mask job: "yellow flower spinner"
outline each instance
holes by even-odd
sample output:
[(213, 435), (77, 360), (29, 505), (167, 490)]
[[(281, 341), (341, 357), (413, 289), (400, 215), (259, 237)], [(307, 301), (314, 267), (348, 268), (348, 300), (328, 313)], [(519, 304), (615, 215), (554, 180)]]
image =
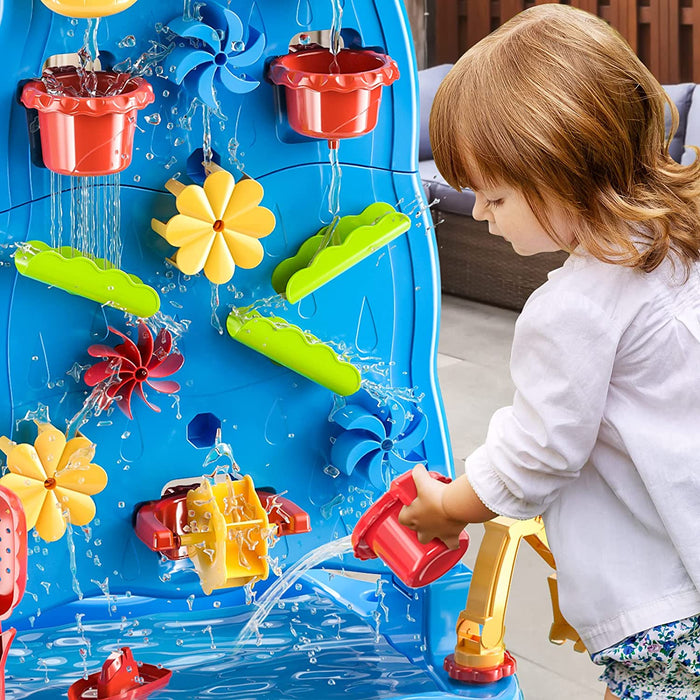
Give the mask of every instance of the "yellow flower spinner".
[(203, 186), (193, 185), (185, 186), (173, 180), (168, 181), (165, 187), (176, 195), (176, 206), (179, 213), (165, 223), (152, 219), (152, 228), (178, 249), (172, 261), (184, 274), (193, 275), (203, 270), (207, 278), (215, 284), (224, 284), (232, 278), (237, 265), (245, 269), (256, 267), (263, 259), (264, 251), (259, 239), (271, 233), (275, 226), (275, 217), (269, 209), (259, 206), (264, 194), (263, 187), (254, 179), (243, 179), (236, 183), (230, 172), (217, 168), (207, 176)]
[(0, 479), (0, 483), (17, 494), (25, 510), (28, 532), (33, 526), (45, 541), (54, 541), (60, 539), (66, 530), (66, 522), (79, 526), (88, 524), (95, 515), (96, 509), (91, 496), (103, 490), (107, 483), (107, 474), (101, 467), (91, 462), (95, 452), (95, 446), (86, 438), (80, 435), (67, 441), (63, 433), (50, 424), (37, 422), (39, 434), (33, 445), (25, 443), (17, 444), (5, 437), (0, 437), (0, 448), (7, 456), (8, 473)]

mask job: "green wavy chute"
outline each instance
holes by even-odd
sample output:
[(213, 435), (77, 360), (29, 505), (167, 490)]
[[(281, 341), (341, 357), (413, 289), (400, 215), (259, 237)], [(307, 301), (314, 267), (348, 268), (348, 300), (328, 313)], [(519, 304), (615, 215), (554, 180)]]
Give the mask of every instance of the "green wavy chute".
[(409, 230), (411, 223), (410, 217), (395, 210), (390, 204), (379, 202), (370, 205), (359, 215), (342, 217), (332, 233), (331, 241), (326, 247), (322, 247), (331, 232), (325, 227), (303, 243), (295, 255), (282, 261), (274, 270), (272, 276), (272, 286), (277, 293), (285, 296), (289, 302), (295, 303), (336, 277), (400, 235)]
[(332, 348), (311, 334), (281, 318), (275, 317), (265, 317), (252, 309), (234, 309), (227, 318), (227, 331), (233, 339), (251, 348), (280, 364), (342, 396), (349, 396), (359, 390), (361, 383), (360, 371), (352, 364), (340, 359)]
[(160, 309), (160, 299), (156, 290), (145, 284), (137, 277), (116, 268), (103, 259), (94, 259), (86, 257), (70, 247), (53, 248), (41, 241), (28, 241), (18, 247), (14, 255), (15, 266), (22, 275), (96, 302), (100, 304), (105, 304), (143, 318), (153, 316)]

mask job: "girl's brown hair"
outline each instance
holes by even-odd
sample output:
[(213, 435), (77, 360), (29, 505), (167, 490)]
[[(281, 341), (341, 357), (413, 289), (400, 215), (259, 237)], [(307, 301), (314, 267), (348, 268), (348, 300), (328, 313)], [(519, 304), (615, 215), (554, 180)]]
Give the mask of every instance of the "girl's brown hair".
[[(549, 219), (548, 202), (560, 205), (575, 224), (576, 242), (600, 260), (652, 271), (673, 251), (686, 266), (700, 258), (700, 150), (691, 166), (682, 166), (669, 157), (668, 146), (678, 124), (677, 110), (661, 86), (618, 33), (598, 17), (566, 5), (544, 4), (528, 9), (507, 22), (464, 54), (444, 79), (434, 100), (430, 122), (431, 143), (437, 167), (451, 185), (460, 190), (476, 180), (490, 186), (502, 183), (521, 190), (546, 231), (560, 243)], [(665, 138), (664, 105), (671, 106), (672, 133)]]

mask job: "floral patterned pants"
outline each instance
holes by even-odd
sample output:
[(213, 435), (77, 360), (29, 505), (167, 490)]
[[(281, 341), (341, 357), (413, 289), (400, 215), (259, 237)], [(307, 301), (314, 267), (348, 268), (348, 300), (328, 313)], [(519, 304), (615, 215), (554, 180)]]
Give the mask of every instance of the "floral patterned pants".
[(622, 700), (700, 700), (700, 615), (698, 615), (643, 631), (628, 638), (616, 645), (591, 655), (593, 662), (605, 667), (600, 679), (606, 683), (612, 692)]

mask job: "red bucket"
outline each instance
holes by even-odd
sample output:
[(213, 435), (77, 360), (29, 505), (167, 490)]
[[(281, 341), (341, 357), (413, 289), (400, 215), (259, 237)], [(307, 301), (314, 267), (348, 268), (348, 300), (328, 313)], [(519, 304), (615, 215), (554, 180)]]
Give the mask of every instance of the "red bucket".
[(116, 173), (128, 167), (131, 162), (137, 111), (154, 102), (154, 93), (149, 83), (140, 77), (128, 78), (119, 94), (109, 95), (108, 90), (122, 74), (111, 72), (95, 72), (95, 95), (83, 95), (79, 73), (73, 68), (54, 70), (53, 76), (60, 85), (62, 94), (50, 94), (41, 80), (30, 80), (23, 88), (21, 99), (25, 107), (38, 110), (43, 160), (47, 168), (61, 174), (80, 176), (95, 176)]
[[(433, 582), (450, 570), (462, 557), (468, 548), (469, 536), (464, 530), (460, 535), (458, 549), (449, 549), (441, 540), (435, 539), (425, 544), (419, 543), (416, 532), (400, 524), (398, 518), (400, 510), (416, 498), (417, 492), (411, 472), (406, 472), (392, 482), (389, 490), (370, 507), (359, 520), (353, 531), (352, 540), (355, 557), (363, 560), (379, 557), (393, 571), (395, 575), (410, 587), (421, 587)], [(444, 482), (450, 482), (449, 478), (431, 470), (432, 477)]]
[(328, 139), (335, 148), (339, 139), (359, 136), (367, 133), (376, 127), (383, 86), (392, 84), (400, 76), (396, 62), (387, 55), (368, 50), (343, 49), (336, 56), (327, 49), (303, 49), (277, 58), (270, 64), (269, 77), (272, 82), (285, 88), (289, 124), (297, 132), (310, 137)]

